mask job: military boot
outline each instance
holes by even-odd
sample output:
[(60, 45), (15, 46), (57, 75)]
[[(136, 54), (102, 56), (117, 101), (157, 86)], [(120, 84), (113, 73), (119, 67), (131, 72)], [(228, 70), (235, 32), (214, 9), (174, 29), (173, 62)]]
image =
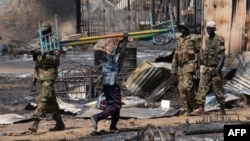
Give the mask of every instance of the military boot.
[(48, 129), (51, 131), (61, 131), (65, 129), (65, 126), (62, 120), (63, 119), (56, 119), (55, 122), (56, 120), (56, 124), (54, 128)]
[(34, 121), (31, 127), (28, 128), (29, 130), (33, 132), (37, 132), (38, 127), (40, 120), (38, 119), (34, 119)]
[(205, 114), (204, 105), (199, 105), (199, 108), (195, 110), (195, 111), (190, 114), (194, 115), (204, 115)]

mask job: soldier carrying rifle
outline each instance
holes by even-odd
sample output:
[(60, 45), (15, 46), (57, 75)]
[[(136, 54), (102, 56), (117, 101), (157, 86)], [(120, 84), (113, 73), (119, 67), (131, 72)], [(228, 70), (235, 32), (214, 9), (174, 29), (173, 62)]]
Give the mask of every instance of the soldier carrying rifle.
[(198, 58), (197, 54), (199, 53), (200, 47), (200, 42), (198, 36), (194, 34), (190, 34), (189, 24), (185, 21), (184, 21), (179, 24), (178, 25), (178, 29), (182, 34), (181, 36), (177, 38), (177, 46), (173, 57), (172, 64), (171, 73), (172, 77), (178, 76), (178, 88), (180, 96), (183, 102), (184, 116), (189, 116), (193, 110), (194, 109), (198, 108), (198, 104), (196, 103), (195, 96), (195, 92), (194, 92), (196, 89), (194, 85), (196, 84), (194, 80), (193, 81), (193, 76), (197, 77), (194, 79), (198, 79), (199, 75), (200, 74), (197, 74), (199, 67), (198, 65), (197, 67), (198, 62)]
[(223, 91), (222, 82), (222, 78), (223, 74), (222, 73), (222, 69), (224, 65), (225, 55), (225, 42), (223, 37), (215, 33), (216, 29), (216, 23), (213, 21), (209, 21), (207, 24), (207, 31), (208, 35), (205, 39), (205, 49), (203, 57), (203, 62), (202, 60), (204, 67), (203, 72), (200, 80), (199, 85), (197, 96), (196, 98), (199, 105), (199, 108), (194, 111), (193, 114), (204, 115), (205, 113), (204, 106), (206, 98), (206, 96), (210, 91), (211, 90), (213, 91), (216, 97), (216, 99), (220, 105), (220, 112), (218, 113), (225, 115), (225, 108), (224, 110), (225, 104), (225, 99)]

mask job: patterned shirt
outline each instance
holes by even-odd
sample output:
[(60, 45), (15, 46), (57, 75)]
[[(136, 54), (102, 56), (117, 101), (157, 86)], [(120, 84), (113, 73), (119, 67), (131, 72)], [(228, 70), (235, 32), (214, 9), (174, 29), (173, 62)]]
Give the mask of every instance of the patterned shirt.
[(120, 67), (119, 69), (119, 64), (118, 60), (120, 53), (120, 48), (117, 48), (117, 49), (114, 55), (104, 54), (103, 55), (101, 59), (102, 69), (102, 84), (105, 85), (111, 85), (118, 84), (118, 75), (119, 71)]

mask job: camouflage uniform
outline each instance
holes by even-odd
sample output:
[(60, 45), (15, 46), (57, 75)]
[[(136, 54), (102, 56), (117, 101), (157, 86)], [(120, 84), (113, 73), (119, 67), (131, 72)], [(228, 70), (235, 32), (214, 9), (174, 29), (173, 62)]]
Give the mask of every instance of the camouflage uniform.
[(207, 38), (206, 37), (205, 44), (206, 46), (205, 51), (203, 57), (203, 62), (205, 66), (202, 74), (200, 80), (197, 97), (196, 97), (198, 105), (203, 105), (205, 104), (206, 96), (211, 88), (215, 94), (217, 101), (220, 105), (224, 105), (225, 103), (224, 99), (225, 100), (223, 92), (222, 79), (222, 72), (220, 69), (219, 71), (215, 77), (211, 77), (211, 73), (217, 66), (221, 58), (220, 53), (225, 51), (224, 41), (223, 37), (219, 36), (220, 35), (215, 35), (215, 37), (211, 40), (210, 40)]
[(195, 101), (195, 96), (193, 92), (193, 76), (196, 70), (196, 63), (195, 56), (196, 52), (199, 52), (200, 48), (200, 44), (198, 40), (196, 35), (192, 34), (186, 35), (188, 36), (178, 38), (177, 42), (177, 46), (173, 57), (171, 73), (179, 75), (178, 76), (178, 88), (180, 96), (183, 102), (183, 106), (185, 114), (186, 113), (190, 113), (193, 109), (198, 107), (198, 106)]
[(60, 50), (58, 50), (54, 48), (54, 50), (48, 50), (48, 52), (41, 52), (41, 46), (43, 46), (43, 43), (48, 44), (52, 43), (51, 41), (55, 40), (53, 41), (60, 40), (56, 38), (52, 32), (51, 24), (47, 23), (49, 22), (44, 22), (41, 27), (39, 26), (40, 43), (33, 49), (32, 49), (31, 53), (33, 54), (33, 60), (36, 61), (36, 67), (34, 75), (34, 79), (36, 79), (40, 81), (41, 85), (41, 90), (39, 94), (38, 101), (38, 105), (33, 114), (33, 119), (34, 121), (31, 127), (29, 127), (29, 130), (33, 132), (37, 132), (38, 126), (41, 119), (45, 116), (45, 112), (48, 110), (52, 113), (52, 117), (56, 122), (56, 124), (54, 128), (48, 129), (51, 131), (60, 131), (65, 129), (65, 126), (62, 120), (54, 89), (55, 78), (56, 79), (58, 75), (58, 69), (60, 62)]
[[(34, 112), (33, 116), (36, 118), (40, 119), (45, 116), (45, 112), (47, 108), (49, 109), (52, 114), (52, 117), (54, 120), (61, 119), (60, 111), (59, 110), (59, 106), (57, 102), (55, 93), (54, 88), (54, 84), (56, 77), (57, 79), (58, 72), (57, 70), (60, 63), (60, 51), (56, 50), (53, 51), (49, 52), (48, 52), (42, 55), (40, 55), (36, 56), (35, 61), (36, 59), (36, 69), (34, 74), (37, 76), (35, 76), (41, 83), (41, 89), (38, 100), (38, 106)], [(40, 48), (39, 46), (36, 48)]]

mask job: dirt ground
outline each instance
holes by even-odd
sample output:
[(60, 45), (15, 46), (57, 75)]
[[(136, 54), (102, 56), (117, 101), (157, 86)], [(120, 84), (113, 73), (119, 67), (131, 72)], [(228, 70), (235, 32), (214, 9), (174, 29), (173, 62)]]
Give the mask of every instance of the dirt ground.
[[(87, 141), (112, 141), (127, 140), (132, 137), (137, 135), (138, 132), (142, 130), (145, 126), (149, 124), (162, 129), (164, 135), (167, 136), (168, 134), (165, 129), (172, 127), (179, 126), (185, 124), (187, 120), (192, 124), (194, 124), (203, 119), (202, 117), (198, 116), (192, 116), (188, 117), (182, 116), (177, 116), (160, 118), (146, 119), (128, 118), (130, 119), (120, 119), (118, 124), (118, 128), (123, 132), (112, 134), (97, 136), (92, 136), (93, 127), (89, 118), (76, 118), (75, 115), (71, 115), (63, 112), (63, 120), (67, 128), (63, 131), (59, 131), (53, 132), (49, 131), (49, 128), (53, 128), (55, 126), (55, 122), (51, 119), (49, 114), (39, 125), (38, 133), (29, 133), (28, 128), (32, 123), (32, 121), (28, 121), (11, 124), (4, 125), (0, 125), (0, 140), (3, 141), (32, 141), (40, 140), (47, 141), (54, 141), (58, 140), (63, 141), (74, 141), (78, 140)], [(0, 114), (7, 114), (11, 113), (24, 114), (30, 114), (34, 111), (30, 110), (25, 110), (24, 108), (30, 100), (26, 97), (35, 95), (30, 95), (30, 91), (32, 80), (31, 76), (23, 78), (18, 77), (13, 77), (12, 74), (17, 74), (32, 73), (34, 64), (32, 61), (27, 61), (25, 62), (14, 62), (10, 63), (6, 62), (1, 62), (0, 73), (1, 74), (0, 79), (0, 95), (1, 99), (0, 104)], [(232, 109), (227, 110), (227, 113), (232, 113), (237, 112), (241, 121), (249, 121), (250, 117), (250, 109), (246, 104), (242, 107), (238, 107), (233, 112)], [(98, 127), (99, 130), (108, 130), (109, 126), (109, 120), (108, 119), (99, 122)], [(181, 137), (186, 136), (181, 133), (176, 132), (176, 137)], [(219, 136), (222, 141), (223, 139), (223, 133), (219, 133), (215, 135)], [(196, 140), (190, 138), (185, 140)], [(214, 136), (212, 133), (211, 136)]]

